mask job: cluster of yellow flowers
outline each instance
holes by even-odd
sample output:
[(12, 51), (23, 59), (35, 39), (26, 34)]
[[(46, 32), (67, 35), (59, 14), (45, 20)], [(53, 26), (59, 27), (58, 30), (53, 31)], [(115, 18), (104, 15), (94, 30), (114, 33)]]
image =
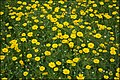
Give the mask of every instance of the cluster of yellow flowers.
[(119, 80), (120, 76), (119, 59), (120, 55), (119, 50), (119, 35), (120, 37), (119, 28), (119, 1), (117, 0), (73, 0), (50, 0), (46, 1), (42, 0), (43, 1), (37, 0), (21, 0), (11, 1), (0, 1), (2, 3), (0, 12), (1, 22), (1, 33), (0, 31), (1, 39), (1, 53), (0, 57), (1, 63), (1, 80), (14, 79), (33, 79), (31, 80), (38, 79), (76, 79), (80, 80), (87, 79), (112, 79)]

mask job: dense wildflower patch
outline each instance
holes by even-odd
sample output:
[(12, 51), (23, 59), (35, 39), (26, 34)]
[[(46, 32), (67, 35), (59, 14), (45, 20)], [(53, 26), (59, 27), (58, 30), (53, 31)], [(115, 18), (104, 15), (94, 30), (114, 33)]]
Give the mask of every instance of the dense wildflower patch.
[(120, 27), (119, 22), (120, 17), (119, 16), (119, 0), (48, 0), (0, 0), (0, 20), (1, 28), (0, 26), (1, 31), (0, 33), (1, 37), (0, 41), (1, 47), (0, 59), (1, 63), (0, 65), (1, 69), (0, 77), (2, 80), (25, 79), (33, 79), (31, 80), (38, 79), (76, 79), (80, 80), (87, 79), (104, 79), (119, 80), (120, 76), (120, 72), (119, 61), (120, 57), (119, 46)]

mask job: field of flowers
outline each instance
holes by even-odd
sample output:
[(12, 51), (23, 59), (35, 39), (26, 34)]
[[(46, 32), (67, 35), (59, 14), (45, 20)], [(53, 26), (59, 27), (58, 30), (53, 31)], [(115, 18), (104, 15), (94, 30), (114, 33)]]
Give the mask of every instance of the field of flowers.
[(120, 29), (119, 21), (120, 17), (119, 16), (119, 0), (48, 0), (0, 0), (0, 40), (0, 62), (1, 60), (0, 67), (0, 78), (3, 80), (13, 80), (17, 79), (22, 80), (26, 79), (31, 80), (48, 79), (46, 80), (53, 79), (79, 79), (77, 80), (89, 79), (93, 80), (104, 79), (119, 80), (120, 76), (120, 68), (119, 63), (120, 57), (119, 46), (120, 48), (119, 40), (120, 32), (119, 27)]

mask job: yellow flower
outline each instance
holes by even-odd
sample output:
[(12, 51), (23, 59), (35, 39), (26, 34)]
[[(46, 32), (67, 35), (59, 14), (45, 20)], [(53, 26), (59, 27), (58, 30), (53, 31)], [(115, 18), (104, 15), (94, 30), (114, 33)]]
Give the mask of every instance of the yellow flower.
[(48, 72), (43, 72), (42, 75), (48, 75)]
[(91, 66), (90, 65), (86, 65), (86, 69), (91, 69)]
[(26, 9), (29, 10), (32, 8), (28, 6), (27, 7), (26, 5)]
[(4, 78), (6, 77), (2, 78), (0, 79), (2, 80), (8, 80), (8, 78)]
[(113, 29), (110, 27), (105, 28), (108, 30), (109, 30)]
[(58, 46), (58, 44), (54, 43), (56, 44), (52, 44), (53, 49), (54, 48), (57, 48)]
[(72, 42), (71, 42), (68, 44), (70, 48), (73, 48), (74, 47), (74, 43)]
[(119, 77), (114, 77), (114, 80), (119, 80)]
[(73, 33), (69, 36), (74, 39), (76, 38), (76, 34)]
[(63, 35), (64, 40), (65, 39), (69, 38), (69, 35), (65, 34), (66, 35)]
[(33, 32), (29, 32), (27, 35), (30, 37), (34, 36), (33, 35)]
[(117, 68), (116, 71), (119, 72), (120, 72), (120, 68)]
[(4, 55), (0, 55), (0, 60), (4, 60), (5, 58), (5, 56)]
[(36, 45), (40, 45), (40, 42), (36, 42)]
[(94, 48), (94, 43), (88, 43), (88, 47), (90, 48)]
[(32, 39), (32, 41), (31, 41), (33, 44), (38, 42), (37, 41), (36, 39)]
[(27, 23), (26, 23), (21, 24), (25, 27), (26, 25), (27, 27)]
[(12, 40), (8, 43), (13, 44), (17, 44), (17, 40)]
[(103, 16), (108, 19), (112, 18), (112, 16), (111, 16), (107, 13), (106, 12)]
[(63, 28), (63, 25), (61, 24), (57, 24), (58, 29), (59, 28)]
[(80, 75), (75, 77), (79, 80), (84, 80), (85, 76), (84, 78), (83, 74), (78, 74)]
[(93, 4), (93, 7), (97, 7), (97, 4)]
[(22, 65), (24, 65), (24, 64), (23, 60), (21, 60), (18, 62)]
[(50, 51), (46, 51), (43, 53), (47, 56), (51, 55), (51, 52)]
[(32, 16), (32, 18), (33, 20), (37, 18), (38, 17)]
[(74, 26), (72, 25), (70, 25), (66, 27), (70, 28), (74, 28)]
[(81, 46), (84, 47), (87, 45), (83, 43), (82, 42)]
[(109, 79), (109, 76), (108, 75), (104, 75), (104, 79)]
[(50, 66), (48, 67), (54, 68), (56, 66), (54, 62), (50, 62), (48, 65)]
[(12, 57), (12, 60), (15, 61), (17, 60), (17, 57), (13, 56), (15, 57)]
[(87, 26), (89, 27), (86, 27), (86, 29), (91, 30), (92, 29), (91, 26)]
[(97, 64), (100, 62), (99, 59), (94, 59), (93, 62)]
[(7, 34), (6, 37), (11, 37), (11, 34)]
[(63, 23), (64, 26), (68, 26), (70, 24), (66, 21), (64, 22)]
[(69, 43), (69, 41), (67, 40), (62, 40), (62, 43)]
[(106, 46), (102, 43), (101, 42), (100, 47), (104, 47)]
[(107, 27), (105, 25), (97, 24), (99, 28), (99, 30), (103, 30)]
[(58, 3), (64, 4), (64, 1), (58, 1)]
[(61, 62), (60, 61), (56, 61), (57, 66), (58, 65), (61, 65)]
[(54, 71), (58, 71), (58, 67), (56, 67), (55, 66)]
[(35, 9), (37, 6), (38, 5), (34, 4), (30, 7), (33, 8)]
[(40, 57), (35, 57), (35, 61), (40, 61)]
[(111, 55), (116, 55), (116, 51), (112, 50), (110, 52)]
[(71, 41), (73, 40), (70, 38), (68, 38), (68, 42)]
[(109, 71), (109, 75), (112, 76), (113, 74), (113, 72), (111, 71)]
[(114, 37), (110, 37), (110, 40), (114, 41), (116, 39)]
[(99, 73), (100, 72), (103, 72), (103, 69), (102, 68), (98, 68)]
[(5, 26), (9, 26), (9, 23), (6, 23)]
[(25, 2), (21, 3), (24, 5), (27, 5), (27, 3)]
[(19, 17), (18, 17), (14, 20), (19, 21), (22, 19)]
[(76, 63), (81, 59), (79, 58), (75, 58), (74, 57), (73, 62), (77, 62)]
[(3, 47), (2, 52), (7, 53), (8, 52), (8, 48), (4, 48)]
[(21, 38), (21, 41), (24, 42), (26, 41), (26, 38)]
[(33, 50), (36, 52), (40, 51), (38, 49), (38, 48)]
[(5, 12), (0, 12), (0, 15), (3, 15), (4, 13)]
[(80, 49), (80, 46), (77, 46), (77, 49)]
[(18, 43), (14, 43), (9, 47), (12, 48), (18, 48)]
[(63, 8), (59, 9), (62, 11), (67, 11)]
[(97, 51), (101, 52), (104, 50), (100, 49)]
[(40, 29), (44, 29), (45, 27), (44, 26), (40, 26)]
[(116, 60), (112, 58), (111, 57), (110, 62), (114, 62)]
[(82, 53), (84, 52), (81, 50), (79, 50), (80, 55)]
[(56, 31), (57, 29), (57, 27), (52, 27), (52, 31)]
[(35, 19), (34, 22), (37, 23), (40, 21), (37, 19)]
[(57, 20), (57, 18), (51, 18), (50, 21), (52, 22), (56, 22)]
[(58, 32), (56, 39), (57, 38), (63, 39), (63, 36), (61, 32)]
[(67, 60), (66, 63), (73, 63), (73, 61), (71, 60)]
[(56, 7), (54, 10), (54, 12), (58, 12), (59, 11), (59, 7)]
[(51, 38), (54, 40), (58, 39), (57, 38), (57, 35), (56, 37)]
[(89, 48), (83, 48), (83, 52), (85, 53), (89, 53)]
[(72, 77), (71, 76), (67, 76), (68, 79), (72, 79)]
[(115, 75), (117, 75), (115, 76), (120, 78), (120, 73), (118, 71)]
[(113, 51), (118, 50), (114, 47), (111, 47), (110, 50)]
[(37, 25), (33, 25), (32, 28), (33, 30), (37, 30), (38, 28), (38, 26)]
[(73, 63), (70, 65), (75, 66), (76, 66), (76, 63)]
[(77, 32), (77, 36), (79, 37), (83, 37), (83, 33), (81, 32)]
[(90, 15), (89, 13), (90, 17), (94, 17), (94, 14), (92, 12)]
[(32, 58), (32, 54), (28, 53), (30, 54), (27, 54), (27, 58)]
[(52, 45), (49, 43), (47, 43), (46, 46), (49, 47)]
[[(83, 25), (78, 26), (81, 28), (82, 28), (86, 27)], [(83, 33), (78, 33), (81, 34)]]
[(115, 11), (111, 13), (114, 15), (119, 14), (117, 13), (119, 12)]
[[(35, 80), (35, 78), (31, 78), (31, 80)], [(21, 78), (21, 80), (22, 80), (22, 79)]]
[(94, 36), (97, 38), (101, 38), (101, 34), (99, 33), (98, 33)]
[(69, 74), (70, 74), (70, 71), (67, 69), (63, 69), (63, 74), (66, 74), (64, 75)]
[(37, 0), (31, 0), (31, 2), (35, 2)]
[(21, 36), (26, 36), (26, 34), (24, 33), (22, 33)]
[(0, 15), (3, 15), (4, 13), (5, 12), (0, 12)]
[[(100, 14), (95, 14), (95, 16), (96, 16), (100, 19), (104, 17)], [(98, 22), (97, 21), (97, 23), (98, 23)]]
[(39, 69), (40, 71), (44, 71), (45, 69), (45, 67), (44, 66), (40, 66)]
[(28, 74), (28, 72), (26, 71), (22, 73), (24, 74), (22, 75), (27, 76)]
[(109, 0), (105, 0), (105, 2), (109, 2)]
[(87, 15), (85, 14), (87, 13), (82, 10), (80, 10), (80, 14), (84, 16), (85, 15)]
[(99, 1), (100, 5), (104, 5), (104, 2), (101, 1), (100, 3)]
[(44, 17), (46, 15), (41, 14), (40, 17)]
[(71, 15), (71, 19), (76, 19), (77, 17), (77, 15)]
[(12, 29), (12, 26), (9, 26), (8, 29)]

